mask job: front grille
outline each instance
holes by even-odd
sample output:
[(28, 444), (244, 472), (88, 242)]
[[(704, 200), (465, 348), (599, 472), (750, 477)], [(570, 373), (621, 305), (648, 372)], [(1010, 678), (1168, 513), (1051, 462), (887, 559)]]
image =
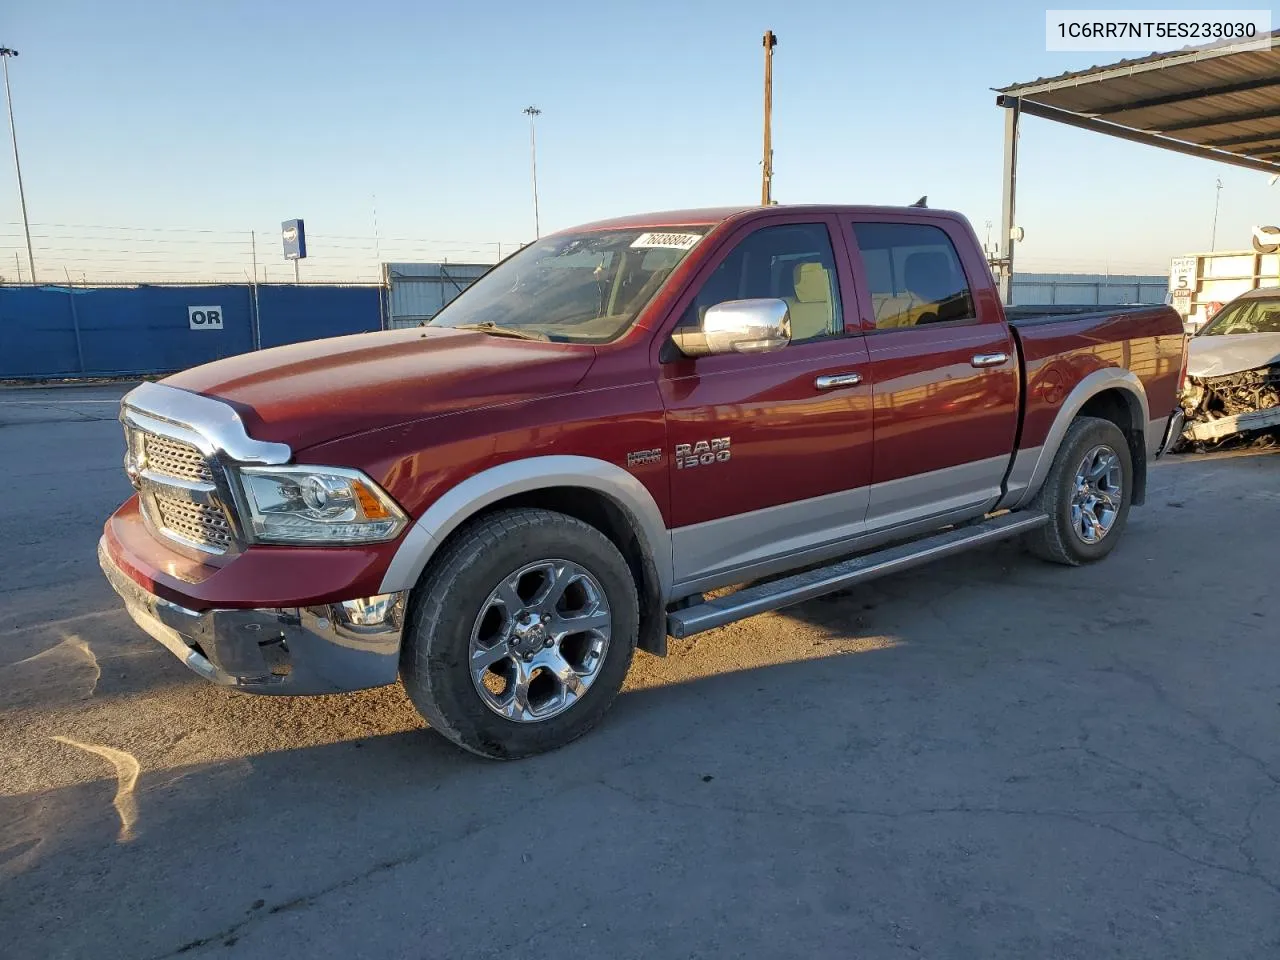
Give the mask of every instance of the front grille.
[(167, 437), (146, 433), (143, 437), (143, 452), (147, 468), (154, 472), (184, 480), (201, 483), (214, 483), (214, 478), (211, 469), (199, 450), (187, 443)]
[(155, 507), (158, 515), (155, 519), (163, 530), (203, 547), (211, 552), (223, 553), (230, 547), (232, 535), (230, 527), (225, 516), (218, 508), (195, 503), (157, 493), (154, 497)]

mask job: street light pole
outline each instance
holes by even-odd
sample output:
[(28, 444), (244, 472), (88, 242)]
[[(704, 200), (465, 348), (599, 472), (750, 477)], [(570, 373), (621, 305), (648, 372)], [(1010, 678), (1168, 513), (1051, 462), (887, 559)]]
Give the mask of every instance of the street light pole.
[(522, 112), (529, 116), (530, 126), (531, 160), (533, 199), (535, 222), (535, 239), (540, 238), (540, 229), (537, 182), (536, 145), (536, 118), (542, 111), (534, 105), (529, 105)]
[(0, 58), (3, 62), (5, 89), (16, 173), (30, 269), (31, 283), (35, 284), (35, 270), (27, 210), (21, 172), (9, 81), (8, 63), (9, 58), (18, 56), (18, 50), (6, 47), (0, 47)]

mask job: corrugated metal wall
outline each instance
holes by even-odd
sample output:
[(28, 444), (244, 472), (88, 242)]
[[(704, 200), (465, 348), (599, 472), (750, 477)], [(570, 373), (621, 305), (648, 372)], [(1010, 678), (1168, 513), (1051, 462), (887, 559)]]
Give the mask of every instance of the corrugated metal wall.
[(390, 290), (389, 327), (413, 326), (431, 318), (468, 286), (490, 269), (493, 265), (440, 263), (406, 264), (385, 264), (385, 272)]
[[(259, 286), (256, 315), (252, 288), (247, 285), (117, 287), (113, 288), (43, 287), (0, 287), (0, 379), (36, 379), (93, 376), (125, 376), (167, 373), (254, 349), (255, 322), (262, 347), (379, 329), (381, 324), (379, 287)], [(222, 329), (191, 329), (188, 307), (219, 306), (223, 317)]]
[(1168, 277), (1160, 275), (1053, 274), (1047, 273), (1016, 273), (1012, 282), (1012, 303), (1019, 305), (1082, 304), (1116, 305), (1123, 304), (1160, 304), (1165, 302), (1169, 282)]

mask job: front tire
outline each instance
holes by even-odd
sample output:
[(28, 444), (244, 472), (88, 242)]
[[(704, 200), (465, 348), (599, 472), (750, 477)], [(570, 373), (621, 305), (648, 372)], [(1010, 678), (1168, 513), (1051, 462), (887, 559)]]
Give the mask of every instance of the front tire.
[(467, 750), (493, 759), (515, 759), (551, 750), (571, 742), (595, 725), (612, 704), (630, 666), (638, 634), (638, 598), (632, 574), (616, 546), (597, 529), (566, 515), (538, 508), (496, 511), (462, 528), (429, 567), (417, 587), (401, 653), (401, 676), (412, 702), (434, 730)]
[(1030, 508), (1048, 513), (1049, 523), (1026, 536), (1025, 543), (1030, 552), (1044, 560), (1069, 565), (1094, 562), (1108, 555), (1115, 547), (1127, 523), (1133, 486), (1133, 471), (1131, 455), (1125, 436), (1112, 421), (1089, 417), (1079, 417), (1070, 426), (1042, 487)]

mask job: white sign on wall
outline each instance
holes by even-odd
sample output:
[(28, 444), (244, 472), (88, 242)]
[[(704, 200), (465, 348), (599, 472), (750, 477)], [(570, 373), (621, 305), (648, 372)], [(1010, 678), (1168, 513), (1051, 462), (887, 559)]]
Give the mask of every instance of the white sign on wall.
[(188, 306), (190, 330), (223, 330), (223, 314), (220, 306)]
[(1192, 311), (1192, 302), (1197, 283), (1197, 257), (1175, 258), (1171, 261), (1170, 277), (1170, 289), (1172, 304), (1178, 312), (1185, 316)]

